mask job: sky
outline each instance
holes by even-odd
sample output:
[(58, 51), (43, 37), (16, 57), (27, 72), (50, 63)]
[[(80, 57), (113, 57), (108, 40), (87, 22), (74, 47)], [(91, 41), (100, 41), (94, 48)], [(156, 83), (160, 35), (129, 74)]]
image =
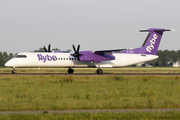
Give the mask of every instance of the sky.
[(151, 28), (157, 28), (176, 29), (176, 32), (164, 32), (159, 48), (161, 50), (180, 50), (180, 7), (180, 0), (0, 0), (0, 50), (1, 52), (5, 51), (9, 53), (15, 53), (32, 51), (37, 50), (41, 47), (51, 44), (51, 48), (57, 48), (63, 50), (72, 49), (72, 43), (76, 46), (80, 43), (80, 50), (104, 50), (113, 49), (136, 48), (142, 46), (147, 34), (146, 32), (139, 32), (139, 30)]

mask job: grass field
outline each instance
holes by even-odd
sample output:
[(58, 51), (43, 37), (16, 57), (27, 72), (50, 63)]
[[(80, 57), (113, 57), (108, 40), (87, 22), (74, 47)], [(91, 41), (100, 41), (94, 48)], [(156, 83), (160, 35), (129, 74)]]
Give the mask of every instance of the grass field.
[[(0, 111), (26, 111), (33, 110), (31, 111), (44, 110), (66, 110), (99, 109), (128, 109), (157, 108), (155, 109), (164, 108), (180, 108), (180, 76), (122, 76), (118, 75), (102, 76), (87, 76), (89, 75), (81, 76), (58, 76), (51, 74), (53, 75), (41, 76), (32, 75), (34, 76), (15, 75), (9, 76), (4, 75), (0, 75)], [(29, 119), (33, 120), (40, 119), (180, 119), (180, 112), (174, 111), (172, 112), (167, 112), (161, 113), (157, 112), (149, 113), (140, 112), (120, 113), (88, 113), (56, 114), (16, 114), (0, 115), (0, 119)], [(103, 69), (105, 73), (129, 73), (179, 73), (180, 68), (112, 68), (108, 69)], [(16, 72), (23, 73), (38, 73), (36, 72), (43, 73), (67, 73), (67, 68), (53, 69), (49, 69), (45, 68), (41, 69), (33, 68), (18, 68)], [(94, 73), (95, 68), (87, 69), (84, 68), (80, 69), (75, 68), (76, 72), (87, 73)], [(11, 72), (11, 68), (1, 68), (0, 73), (6, 73)]]
[[(177, 68), (173, 67), (126, 67), (122, 68), (102, 68), (104, 73), (180, 73), (180, 69), (178, 66)], [(37, 68), (16, 68), (16, 72), (19, 73), (67, 73), (68, 68), (39, 68), (41, 69)], [(73, 68), (75, 72), (73, 73), (96, 73), (97, 68)], [(12, 69), (13, 68), (8, 68), (4, 67), (6, 68), (0, 68), (0, 73), (11, 73)]]
[(0, 75), (0, 111), (8, 111), (37, 110), (58, 110), (97, 109), (128, 109), (151, 108), (180, 108), (180, 93), (180, 76), (118, 76), (114, 75), (108, 76), (58, 76), (54, 75), (44, 76), (21, 76), (23, 75), (15, 76), (6, 76)]

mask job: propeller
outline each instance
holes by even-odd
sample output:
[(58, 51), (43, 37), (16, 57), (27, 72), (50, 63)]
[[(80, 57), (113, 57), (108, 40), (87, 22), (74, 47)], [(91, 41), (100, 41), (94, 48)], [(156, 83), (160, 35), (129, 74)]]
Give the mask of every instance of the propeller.
[(48, 45), (48, 51), (44, 45), (44, 48), (45, 52), (51, 52), (50, 48), (51, 44)]
[(77, 57), (78, 57), (82, 54), (79, 54), (80, 44), (78, 46), (76, 51), (76, 49), (74, 45), (75, 44), (72, 45), (74, 52), (72, 55), (72, 56)]

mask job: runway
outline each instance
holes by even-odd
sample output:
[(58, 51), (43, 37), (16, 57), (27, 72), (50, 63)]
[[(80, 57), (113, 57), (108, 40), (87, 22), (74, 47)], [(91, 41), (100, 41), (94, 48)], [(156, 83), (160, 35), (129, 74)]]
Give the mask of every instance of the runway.
[(115, 75), (129, 75), (133, 76), (144, 75), (163, 75), (161, 76), (166, 75), (166, 76), (175, 75), (180, 75), (180, 73), (105, 73), (101, 74), (91, 73), (76, 73), (72, 74), (64, 73), (18, 73), (14, 74), (10, 73), (0, 73), (0, 75), (15, 75), (13, 76), (20, 75), (52, 75), (67, 76), (71, 76), (69, 75), (74, 76), (80, 76), (78, 75), (83, 76), (83, 75), (94, 76), (100, 76)]
[(102, 110), (51, 110), (47, 111), (49, 110), (45, 111), (6, 111), (0, 112), (0, 114), (38, 114), (47, 113), (45, 114), (50, 113), (50, 114), (54, 113), (62, 114), (65, 113), (76, 113), (89, 112), (94, 113), (107, 112), (122, 113), (127, 112), (125, 113), (130, 112), (165, 112), (176, 111), (180, 112), (180, 109), (106, 109)]

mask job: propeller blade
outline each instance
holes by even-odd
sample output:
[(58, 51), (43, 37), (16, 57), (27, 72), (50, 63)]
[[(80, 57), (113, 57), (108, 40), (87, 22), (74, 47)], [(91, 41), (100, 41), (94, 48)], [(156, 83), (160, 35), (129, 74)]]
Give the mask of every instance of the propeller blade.
[(47, 50), (45, 46), (44, 47), (45, 52), (47, 52)]
[(79, 43), (77, 50), (78, 55), (79, 54), (80, 44)]
[(48, 52), (52, 51), (50, 49), (50, 45), (52, 44), (49, 44), (48, 48)]
[(75, 53), (77, 53), (76, 49), (74, 45), (74, 43), (72, 46)]

